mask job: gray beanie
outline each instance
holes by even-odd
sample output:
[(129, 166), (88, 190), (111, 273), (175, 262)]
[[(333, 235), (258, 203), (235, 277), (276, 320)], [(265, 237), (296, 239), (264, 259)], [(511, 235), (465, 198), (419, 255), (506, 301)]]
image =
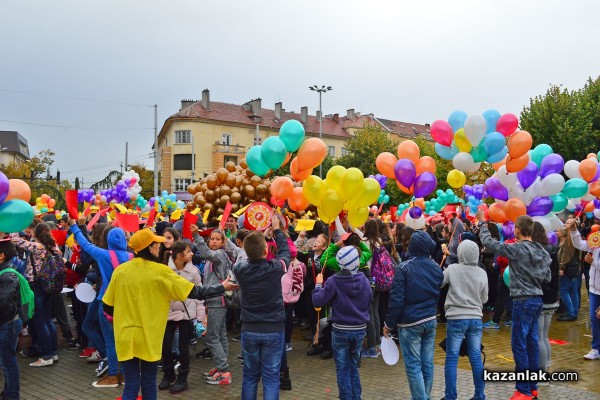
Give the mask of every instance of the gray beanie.
[(344, 246), (337, 252), (336, 256), (336, 260), (341, 269), (349, 270), (352, 274), (357, 274), (360, 263), (359, 255), (358, 251), (355, 247), (351, 246)]

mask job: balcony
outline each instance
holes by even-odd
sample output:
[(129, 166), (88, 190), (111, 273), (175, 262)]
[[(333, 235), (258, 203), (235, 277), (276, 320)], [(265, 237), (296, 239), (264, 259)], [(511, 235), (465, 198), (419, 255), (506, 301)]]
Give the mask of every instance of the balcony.
[(220, 153), (240, 155), (246, 153), (246, 148), (245, 146), (237, 145), (229, 145), (223, 144), (219, 142), (215, 142), (212, 149), (214, 154), (215, 153)]

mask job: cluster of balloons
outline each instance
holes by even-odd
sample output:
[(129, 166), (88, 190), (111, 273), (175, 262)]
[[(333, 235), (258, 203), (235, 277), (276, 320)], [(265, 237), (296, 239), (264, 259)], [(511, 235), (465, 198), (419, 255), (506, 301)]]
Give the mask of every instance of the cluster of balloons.
[(382, 189), (380, 192), (377, 202), (380, 204), (388, 204), (390, 200), (390, 196), (385, 193), (385, 190)]
[(309, 203), (315, 205), (320, 219), (326, 223), (332, 223), (342, 210), (348, 211), (348, 222), (355, 227), (362, 226), (368, 217), (369, 206), (377, 201), (381, 190), (380, 183), (373, 178), (365, 178), (362, 172), (356, 168), (347, 168), (337, 165), (328, 170), (325, 181), (313, 175), (304, 180), (302, 188), (302, 193)]
[(78, 192), (78, 202), (85, 202), (99, 206), (116, 203), (127, 204), (138, 207), (141, 209), (147, 208), (148, 202), (141, 195), (140, 177), (138, 173), (133, 170), (127, 170), (113, 188), (105, 189), (101, 190), (96, 193), (93, 189), (80, 189)]
[[(419, 208), (427, 214), (431, 216), (434, 215), (443, 209), (447, 204), (464, 203), (450, 188), (445, 191), (440, 189), (436, 191), (437, 197), (426, 201), (422, 198), (415, 199), (411, 202), (398, 205), (397, 215), (401, 217), (405, 210), (415, 206)], [(418, 218), (413, 217), (413, 219), (417, 219)]]
[(182, 200), (177, 200), (177, 196), (173, 193), (169, 194), (167, 190), (162, 190), (160, 197), (151, 197), (148, 201), (149, 208), (155, 207), (158, 202), (158, 208), (164, 212), (169, 212), (173, 211), (177, 209), (182, 209), (186, 207), (186, 205)]
[(375, 174), (377, 175), (369, 175), (369, 178), (372, 178), (378, 181), (380, 185), (381, 189), (385, 189), (385, 188), (387, 184), (387, 179), (388, 179), (385, 175), (379, 174)]
[(426, 197), (434, 191), (437, 185), (437, 179), (435, 175), (436, 168), (436, 164), (434, 159), (428, 156), (420, 157), (420, 150), (417, 145), (411, 140), (406, 140), (399, 143), (397, 152), (398, 158), (388, 152), (384, 152), (378, 155), (376, 161), (376, 165), (379, 172), (385, 176), (396, 181), (397, 186), (405, 193), (412, 194), (416, 197)]
[(24, 229), (30, 225), (34, 217), (34, 212), (29, 203), (31, 196), (31, 191), (28, 185), (24, 181), (17, 179), (9, 179), (0, 171), (0, 232), (11, 233), (18, 232)]
[(40, 197), (36, 198), (36, 205), (32, 207), (35, 215), (39, 215), (45, 213), (54, 211), (54, 207), (56, 203), (55, 199), (52, 199), (48, 194), (42, 194)]
[(476, 213), (484, 198), (488, 197), (487, 193), (483, 184), (478, 184), (473, 186), (467, 185), (463, 185), (463, 190), (465, 194), (466, 204), (468, 206), (471, 213)]

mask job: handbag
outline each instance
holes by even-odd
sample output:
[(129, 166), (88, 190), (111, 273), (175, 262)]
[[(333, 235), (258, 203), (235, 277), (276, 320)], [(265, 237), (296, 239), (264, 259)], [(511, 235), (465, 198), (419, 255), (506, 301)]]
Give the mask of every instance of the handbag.
[[(467, 350), (466, 338), (463, 338), (459, 351), (459, 357), (463, 357), (468, 355)], [(439, 344), (439, 346), (444, 350), (442, 351), (446, 352), (446, 338), (444, 338)], [(480, 350), (483, 356), (483, 365), (485, 365), (486, 357), (484, 350), (484, 346), (485, 345), (481, 344)]]

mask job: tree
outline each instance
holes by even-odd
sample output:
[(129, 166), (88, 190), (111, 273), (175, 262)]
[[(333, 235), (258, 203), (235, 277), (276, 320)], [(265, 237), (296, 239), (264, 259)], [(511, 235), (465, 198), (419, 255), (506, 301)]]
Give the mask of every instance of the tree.
[(362, 128), (356, 131), (355, 135), (349, 138), (346, 142), (345, 146), (346, 154), (341, 157), (337, 160), (338, 164), (348, 168), (355, 167), (361, 170), (365, 176), (374, 175), (378, 173), (375, 161), (378, 155), (383, 152), (389, 152), (395, 155), (397, 146), (389, 137), (389, 134), (383, 130), (380, 126), (367, 124)]
[(140, 163), (129, 165), (129, 168), (133, 170), (139, 174), (140, 178), (139, 184), (142, 189), (141, 194), (146, 200), (153, 196), (154, 190), (154, 171), (148, 169)]
[(600, 139), (600, 77), (595, 80), (590, 79), (582, 89), (575, 91), (570, 91), (560, 85), (552, 85), (545, 94), (531, 99), (529, 106), (523, 109), (520, 122), (521, 128), (527, 131), (532, 135), (535, 144), (545, 143), (551, 146), (555, 153), (561, 154), (566, 161), (571, 159), (580, 160), (584, 159), (588, 153), (598, 151), (597, 145)]

